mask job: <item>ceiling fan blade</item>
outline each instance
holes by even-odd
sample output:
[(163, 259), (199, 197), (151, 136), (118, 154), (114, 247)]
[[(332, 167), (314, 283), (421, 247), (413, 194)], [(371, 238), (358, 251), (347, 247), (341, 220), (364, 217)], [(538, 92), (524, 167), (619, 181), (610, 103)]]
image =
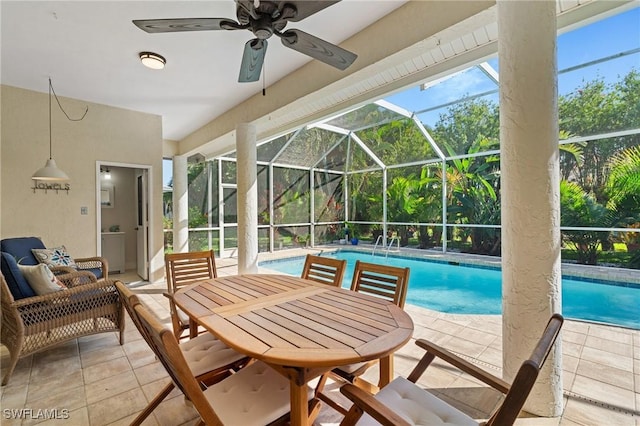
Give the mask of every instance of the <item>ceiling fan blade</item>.
[(356, 59), (357, 55), (340, 47), (300, 30), (292, 29), (279, 34), (282, 42), (285, 46), (300, 52), (341, 70), (348, 68)]
[(223, 18), (177, 18), (173, 19), (160, 19), (138, 20), (131, 21), (141, 29), (149, 33), (160, 33), (172, 32), (195, 31), (217, 30), (228, 29), (235, 29), (239, 24), (231, 19)]
[(267, 40), (255, 39), (251, 39), (245, 45), (238, 80), (238, 82), (254, 82), (259, 80), (268, 44)]
[(334, 4), (339, 2), (341, 0), (321, 1), (317, 1), (306, 0), (302, 1), (296, 1), (284, 2), (293, 4), (297, 11), (297, 12), (293, 18), (288, 19), (288, 21), (297, 22), (310, 16)]

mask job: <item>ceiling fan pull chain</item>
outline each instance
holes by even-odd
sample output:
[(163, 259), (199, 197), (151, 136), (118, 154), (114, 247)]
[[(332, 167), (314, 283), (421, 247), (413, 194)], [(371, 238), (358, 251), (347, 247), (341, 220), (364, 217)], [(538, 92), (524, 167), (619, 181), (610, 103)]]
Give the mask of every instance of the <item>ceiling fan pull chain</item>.
[(265, 84), (266, 76), (265, 78), (266, 70), (266, 64), (267, 63), (263, 64), (262, 73), (262, 77), (263, 85), (262, 92), (263, 96), (266, 96), (266, 82)]

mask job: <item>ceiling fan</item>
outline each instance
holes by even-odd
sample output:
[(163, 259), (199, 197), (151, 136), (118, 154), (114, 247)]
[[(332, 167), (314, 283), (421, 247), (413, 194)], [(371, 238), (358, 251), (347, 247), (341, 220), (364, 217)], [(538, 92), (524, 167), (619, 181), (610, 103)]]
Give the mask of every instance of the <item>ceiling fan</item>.
[(237, 21), (225, 18), (189, 18), (133, 20), (134, 25), (149, 33), (218, 30), (249, 30), (255, 35), (254, 39), (248, 41), (245, 45), (238, 82), (253, 82), (259, 80), (267, 47), (267, 40), (274, 34), (280, 38), (283, 45), (300, 52), (341, 70), (345, 70), (355, 61), (357, 55), (340, 47), (297, 29), (285, 29), (288, 22), (298, 22), (336, 3), (341, 0), (322, 1), (300, 0), (273, 1), (259, 0), (235, 0)]

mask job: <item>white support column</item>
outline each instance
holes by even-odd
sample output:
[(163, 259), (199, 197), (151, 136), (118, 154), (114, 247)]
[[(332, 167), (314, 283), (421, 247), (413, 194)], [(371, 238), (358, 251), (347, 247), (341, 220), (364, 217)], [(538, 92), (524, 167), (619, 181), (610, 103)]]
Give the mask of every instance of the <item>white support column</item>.
[(258, 273), (257, 258), (258, 253), (257, 180), (256, 164), (257, 160), (256, 137), (256, 130), (254, 124), (240, 123), (236, 129), (237, 170), (238, 246), (238, 272), (241, 274)]
[(173, 167), (173, 191), (172, 195), (173, 201), (173, 252), (189, 252), (188, 239), (188, 199), (187, 156), (174, 156), (172, 161)]
[[(523, 360), (528, 357), (552, 313), (561, 311), (560, 224), (556, 40), (556, 1), (499, 0), (497, 4), (498, 13), (500, 73), (500, 107), (502, 235), (503, 323), (503, 376), (511, 382)], [(561, 343), (559, 338), (525, 406), (525, 410), (541, 416), (554, 417), (561, 415), (563, 401), (562, 392)]]

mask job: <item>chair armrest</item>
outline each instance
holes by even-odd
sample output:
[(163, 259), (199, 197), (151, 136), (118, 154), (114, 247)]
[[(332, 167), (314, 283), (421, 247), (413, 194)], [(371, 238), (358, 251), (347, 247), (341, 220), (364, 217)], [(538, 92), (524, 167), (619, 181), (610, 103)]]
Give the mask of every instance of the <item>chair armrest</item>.
[(88, 284), (94, 283), (98, 281), (95, 276), (91, 272), (85, 271), (75, 271), (75, 269), (72, 273), (68, 273), (56, 276), (66, 287), (71, 288), (82, 286)]
[(59, 277), (60, 275), (77, 272), (77, 269), (67, 266), (51, 266), (49, 267), (54, 274), (55, 275)]
[(364, 411), (384, 426), (411, 426), (408, 422), (381, 402), (377, 400), (374, 396), (352, 384), (346, 384), (340, 388), (340, 392), (355, 403), (349, 411), (343, 420), (340, 426), (346, 426), (355, 424), (359, 419)]
[[(418, 339), (415, 344), (427, 351), (426, 358), (430, 354), (435, 356), (456, 367), (462, 371), (474, 377), (504, 394), (508, 392), (510, 388), (510, 384), (498, 377), (491, 374), (468, 361), (441, 347), (433, 343), (423, 339)], [(421, 367), (419, 363), (409, 377), (414, 383), (426, 368), (426, 366)], [(415, 378), (414, 372), (417, 373)], [(415, 371), (420, 369), (422, 371)]]
[(88, 269), (98, 268), (102, 270), (102, 278), (108, 279), (108, 261), (105, 257), (94, 256), (96, 257), (79, 258), (75, 258), (74, 261), (76, 265), (79, 270)]

